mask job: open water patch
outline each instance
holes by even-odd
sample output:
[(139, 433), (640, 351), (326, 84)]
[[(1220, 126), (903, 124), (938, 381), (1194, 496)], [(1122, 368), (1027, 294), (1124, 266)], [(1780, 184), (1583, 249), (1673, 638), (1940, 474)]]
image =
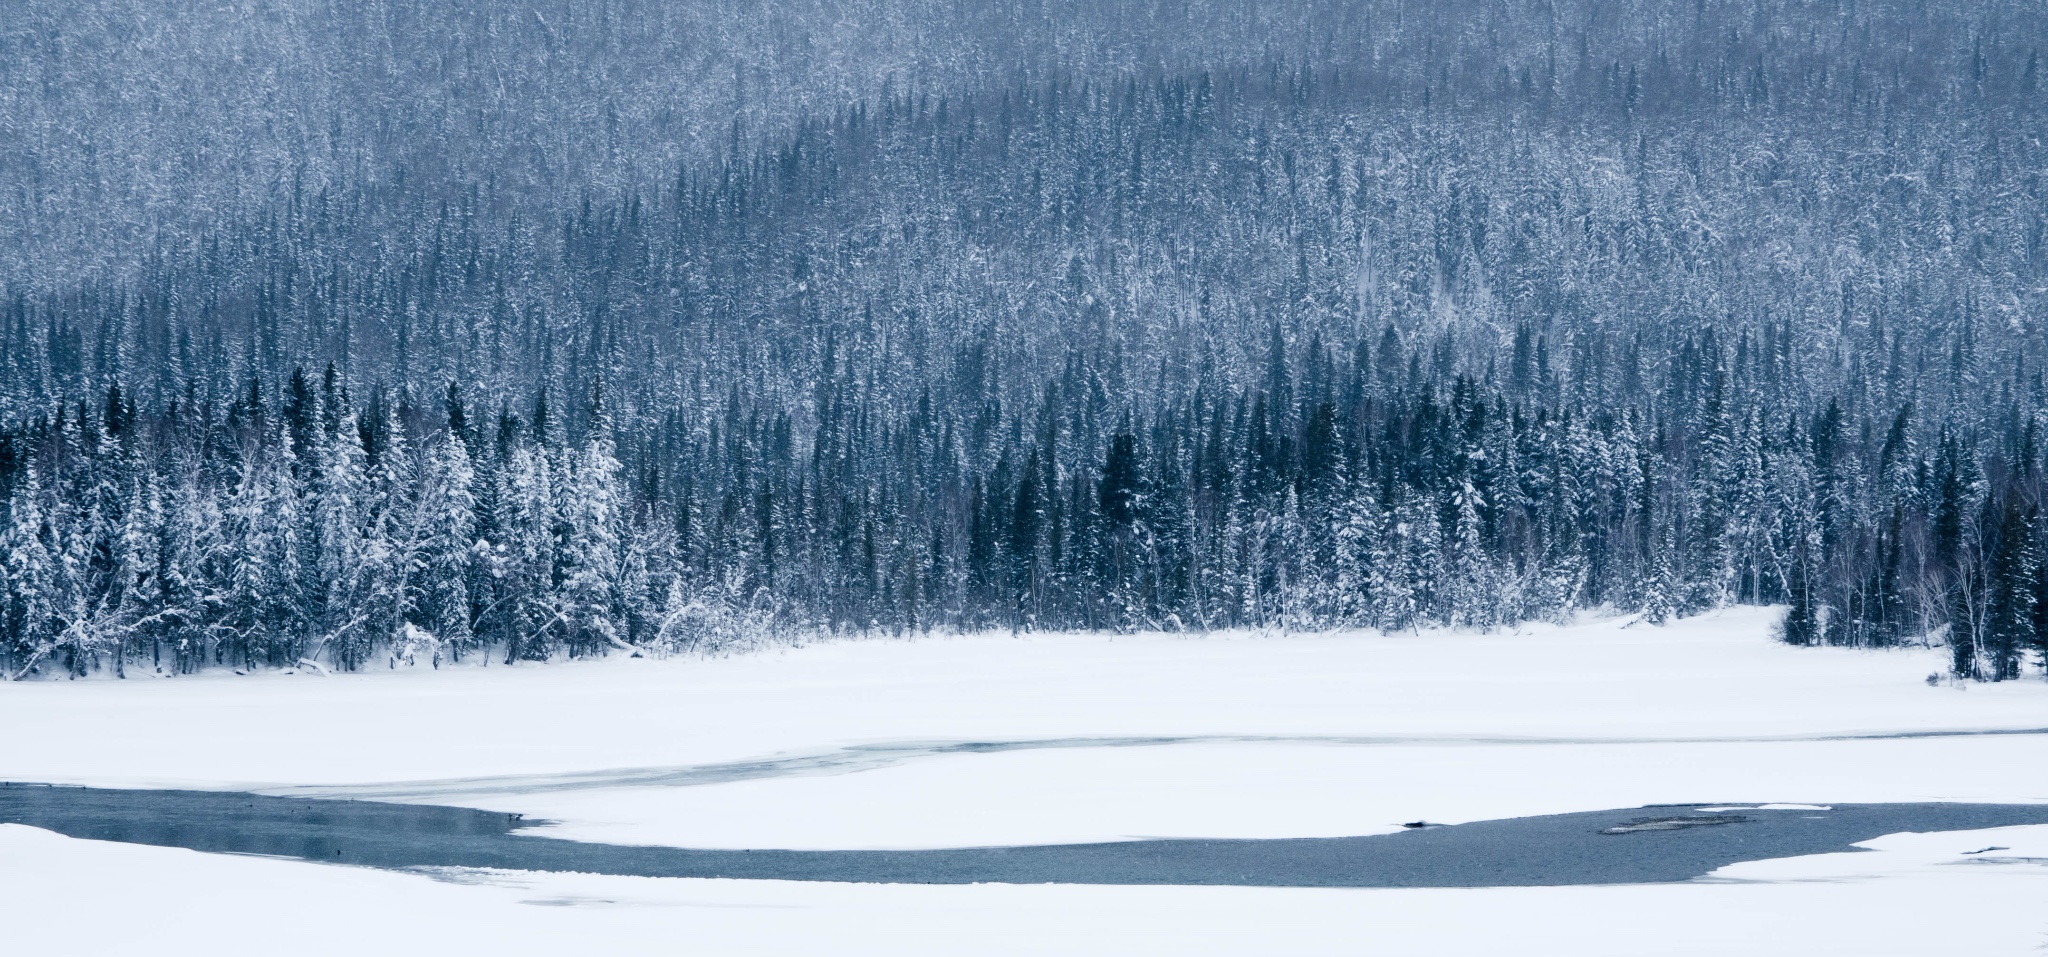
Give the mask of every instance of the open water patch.
[(1824, 812), (1747, 803), (1740, 814), (1703, 811), (1730, 803), (1618, 809), (1433, 826), (1371, 836), (1264, 840), (1180, 839), (1057, 845), (905, 850), (698, 849), (580, 842), (521, 833), (538, 822), (515, 814), (443, 806), (199, 791), (139, 790), (0, 784), (0, 822), (35, 826), (72, 837), (398, 869), (477, 868), (580, 872), (627, 876), (934, 884), (1033, 883), (1418, 888), (1686, 882), (1738, 862), (1855, 850), (1855, 844), (1889, 834), (2048, 824), (2048, 805), (1929, 803), (1834, 805)]

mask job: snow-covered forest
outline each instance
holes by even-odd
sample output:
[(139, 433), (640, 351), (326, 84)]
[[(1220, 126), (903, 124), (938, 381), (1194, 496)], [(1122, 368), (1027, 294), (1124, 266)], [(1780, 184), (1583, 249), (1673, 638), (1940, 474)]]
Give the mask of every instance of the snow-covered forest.
[(204, 12), (161, 22), (129, 2), (32, 2), (0, 43), (0, 665), (9, 677), (442, 662), (721, 649), (784, 633), (945, 630), (1493, 627), (1608, 606), (1656, 622), (1732, 603), (1787, 605), (1786, 641), (1858, 645), (1947, 640), (1956, 674), (2000, 681), (2035, 671), (2047, 636), (2048, 229), (2046, 19), (2024, 2), (1370, 2), (1189, 5), (812, 0), (758, 16), (703, 3), (249, 4), (218, 30)]

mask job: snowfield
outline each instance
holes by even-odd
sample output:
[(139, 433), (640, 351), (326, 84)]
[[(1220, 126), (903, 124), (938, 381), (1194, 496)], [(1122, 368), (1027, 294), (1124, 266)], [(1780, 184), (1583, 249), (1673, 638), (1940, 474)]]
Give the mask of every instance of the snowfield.
[[(925, 886), (641, 879), (557, 874), (464, 874), (447, 881), (387, 872), (66, 839), (20, 826), (0, 825), (0, 849), (9, 913), (26, 915), (8, 930), (10, 952), (84, 955), (149, 953), (355, 955), (369, 954), (1060, 955), (1569, 955), (1573, 957), (1787, 955), (1819, 957), (2038, 954), (2044, 938), (2040, 902), (2048, 891), (2048, 828), (1894, 836), (1872, 843), (1879, 853), (1837, 854), (1736, 866), (1707, 881), (1684, 884), (1457, 890), (1368, 890), (1042, 885)], [(1997, 861), (1963, 854), (1985, 845), (2007, 845)]]
[[(1174, 837), (1285, 837), (1383, 833), (1417, 818), (1441, 823), (1663, 803), (2048, 802), (2048, 734), (1981, 733), (2048, 728), (2048, 682), (1929, 686), (1940, 652), (1794, 649), (1769, 640), (1772, 612), (1744, 608), (1652, 628), (1617, 619), (1482, 635), (993, 636), (836, 642), (716, 660), (625, 660), (338, 675), (211, 676), (0, 685), (0, 724), (22, 729), (0, 753), (0, 779), (134, 787), (197, 787), (469, 805), (549, 818), (554, 837), (713, 847), (933, 847)], [(2038, 953), (2048, 942), (2048, 827), (1883, 837), (1866, 852), (1744, 863), (1687, 885), (1456, 890), (850, 885), (463, 872), (426, 876), (74, 840), (29, 828), (0, 827), (0, 909), (16, 913), (3, 938), (23, 953), (254, 952), (521, 953), (1821, 954)]]

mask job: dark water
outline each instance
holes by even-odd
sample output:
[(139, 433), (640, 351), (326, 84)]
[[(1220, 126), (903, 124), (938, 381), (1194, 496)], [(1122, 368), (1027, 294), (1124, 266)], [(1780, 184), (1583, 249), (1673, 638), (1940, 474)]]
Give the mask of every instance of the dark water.
[(1853, 844), (1893, 832), (1962, 830), (2048, 822), (2048, 805), (1924, 804), (1837, 805), (1828, 810), (1700, 811), (1709, 804), (1610, 810), (1487, 821), (1363, 837), (1271, 840), (1163, 840), (1067, 845), (892, 851), (713, 850), (595, 844), (520, 833), (534, 823), (515, 815), (458, 808), (363, 801), (273, 797), (225, 792), (100, 789), (0, 783), (0, 822), (28, 824), (74, 837), (224, 852), (262, 854), (387, 868), (474, 867), (652, 876), (900, 883), (1038, 883), (1376, 887), (1542, 886), (1684, 881), (1741, 861), (1851, 850)]

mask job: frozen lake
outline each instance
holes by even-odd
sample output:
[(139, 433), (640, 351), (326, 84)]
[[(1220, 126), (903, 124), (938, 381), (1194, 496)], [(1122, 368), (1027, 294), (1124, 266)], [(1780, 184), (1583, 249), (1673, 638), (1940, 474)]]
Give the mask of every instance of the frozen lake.
[(723, 659), (621, 660), (333, 675), (225, 675), (0, 685), (0, 725), (23, 729), (0, 754), (0, 778), (91, 789), (11, 788), (0, 834), (0, 888), (19, 950), (70, 953), (653, 953), (918, 955), (1349, 954), (1795, 955), (2036, 954), (2048, 934), (2048, 682), (1929, 686), (1940, 650), (1797, 649), (1771, 641), (1772, 611), (1741, 609), (1650, 628), (1615, 619), (1490, 634), (1041, 635), (832, 642)]

